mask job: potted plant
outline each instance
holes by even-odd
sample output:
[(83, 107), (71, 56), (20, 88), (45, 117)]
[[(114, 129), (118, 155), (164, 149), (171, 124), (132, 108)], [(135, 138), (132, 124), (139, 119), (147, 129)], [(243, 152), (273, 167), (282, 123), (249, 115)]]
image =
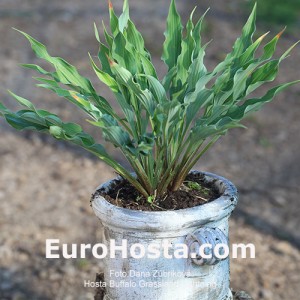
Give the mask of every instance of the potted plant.
[[(98, 57), (101, 67), (90, 57), (92, 67), (100, 80), (110, 88), (122, 112), (118, 114), (108, 101), (97, 93), (90, 81), (79, 74), (76, 68), (61, 58), (51, 56), (45, 46), (26, 33), (20, 31), (29, 41), (36, 56), (48, 62), (56, 70), (52, 72), (31, 63), (22, 66), (34, 70), (44, 76), (36, 78), (40, 87), (51, 90), (87, 113), (90, 124), (101, 130), (105, 139), (119, 149), (132, 167), (132, 172), (121, 165), (98, 143), (77, 124), (63, 122), (58, 116), (47, 111), (38, 109), (28, 100), (9, 92), (25, 108), (17, 112), (13, 112), (0, 103), (0, 114), (13, 127), (19, 130), (28, 129), (49, 133), (55, 138), (69, 141), (82, 147), (97, 156), (116, 171), (118, 177), (100, 186), (93, 195), (91, 203), (104, 228), (104, 244), (109, 249), (118, 248), (116, 252), (104, 257), (104, 279), (106, 283), (106, 299), (232, 299), (229, 283), (229, 261), (224, 247), (228, 244), (228, 219), (237, 202), (237, 191), (233, 184), (226, 179), (214, 174), (191, 170), (204, 153), (223, 135), (231, 128), (242, 127), (241, 120), (252, 112), (258, 110), (282, 91), (300, 81), (285, 83), (272, 88), (261, 97), (251, 97), (252, 93), (264, 83), (273, 81), (277, 75), (280, 63), (288, 56), (296, 44), (292, 45), (279, 59), (273, 57), (281, 32), (264, 45), (259, 56), (257, 52), (267, 33), (254, 41), (256, 6), (251, 14), (232, 50), (211, 72), (207, 70), (203, 61), (207, 44), (203, 45), (200, 34), (204, 15), (194, 25), (193, 10), (184, 30), (174, 0), (172, 0), (169, 11), (162, 58), (168, 69), (164, 79), (159, 79), (141, 35), (130, 18), (128, 1), (124, 0), (123, 13), (118, 18), (109, 0), (110, 32), (104, 27), (105, 43), (101, 39), (95, 25), (95, 34), (100, 46)], [(202, 245), (212, 245), (201, 252)], [(215, 255), (217, 247), (220, 255)]]

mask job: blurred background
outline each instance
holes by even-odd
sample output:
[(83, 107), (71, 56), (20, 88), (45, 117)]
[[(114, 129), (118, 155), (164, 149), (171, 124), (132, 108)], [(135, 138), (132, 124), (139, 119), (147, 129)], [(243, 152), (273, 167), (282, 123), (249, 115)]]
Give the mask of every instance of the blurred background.
[[(51, 238), (60, 239), (61, 243), (94, 243), (101, 242), (100, 224), (89, 206), (90, 195), (99, 184), (115, 176), (114, 172), (101, 162), (77, 148), (44, 135), (30, 132), (16, 132), (0, 119), (0, 299), (50, 299), (93, 299), (94, 290), (82, 287), (84, 279), (93, 281), (102, 264), (93, 258), (68, 260), (64, 259), (45, 260), (45, 240)], [(240, 201), (231, 221), (231, 243), (254, 243), (256, 247), (256, 259), (235, 259), (231, 261), (232, 287), (237, 290), (246, 290), (256, 299), (280, 300), (285, 299), (298, 300), (300, 292), (300, 221), (299, 217), (300, 147), (299, 131), (300, 127), (300, 86), (298, 85), (284, 93), (258, 113), (243, 122), (249, 129), (233, 129), (196, 165), (198, 169), (217, 173), (233, 181), (239, 189)], [(61, 56), (76, 66), (83, 75), (90, 77), (95, 86), (103, 95), (111, 99), (111, 94), (99, 83), (90, 67), (87, 52), (96, 55), (98, 48), (93, 29), (94, 20), (100, 27), (102, 18), (107, 25), (108, 19), (107, 2), (103, 0), (0, 0), (0, 99), (12, 109), (19, 109), (17, 104), (7, 95), (7, 89), (32, 100), (36, 105), (59, 115), (63, 120), (81, 122), (86, 131), (101, 139), (100, 133), (85, 124), (85, 116), (64, 100), (45, 90), (36, 88), (32, 77), (36, 73), (20, 68), (17, 63), (35, 63), (46, 66), (35, 58), (27, 42), (12, 27), (18, 28), (30, 34), (48, 46), (49, 52), (54, 56)], [(206, 19), (203, 35), (205, 42), (214, 39), (207, 50), (206, 65), (210, 70), (230, 51), (253, 5), (253, 1), (223, 0), (177, 0), (178, 8), (185, 22), (194, 6), (198, 5), (197, 16), (201, 15), (207, 8), (212, 7)], [(287, 24), (288, 29), (278, 45), (278, 56), (300, 38), (300, 2), (296, 0), (258, 0), (258, 35), (270, 30), (270, 37), (275, 35)], [(158, 0), (146, 1), (130, 0), (132, 18), (144, 36), (160, 75), (165, 71), (160, 60), (169, 0)], [(300, 79), (300, 49), (298, 46), (283, 64), (276, 83)], [(113, 0), (117, 13), (121, 10), (123, 0)], [(111, 147), (106, 145), (109, 151), (116, 151)]]

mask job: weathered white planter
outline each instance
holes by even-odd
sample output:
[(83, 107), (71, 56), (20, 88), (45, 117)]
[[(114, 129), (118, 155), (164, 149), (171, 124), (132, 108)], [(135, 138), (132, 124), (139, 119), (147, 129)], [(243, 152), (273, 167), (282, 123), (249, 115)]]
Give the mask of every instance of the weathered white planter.
[[(114, 206), (100, 196), (95, 196), (91, 204), (95, 213), (103, 225), (104, 229), (104, 243), (109, 249), (111, 240), (115, 240), (117, 245), (121, 245), (123, 240), (127, 240), (128, 248), (137, 243), (144, 245), (146, 249), (150, 243), (159, 246), (166, 240), (173, 245), (168, 252), (171, 256), (180, 244), (185, 243), (191, 252), (195, 252), (201, 244), (208, 243), (214, 246), (220, 243), (228, 243), (228, 219), (237, 202), (237, 191), (234, 185), (224, 178), (210, 173), (204, 173), (206, 180), (212, 181), (221, 192), (222, 196), (212, 202), (196, 207), (174, 211), (152, 212), (135, 211)], [(221, 260), (214, 257), (210, 259), (204, 259), (200, 257), (193, 258), (167, 258), (162, 254), (158, 259), (151, 259), (146, 256), (137, 260), (128, 254), (128, 258), (121, 258), (121, 251), (118, 251), (116, 257), (112, 258), (108, 255), (104, 260), (104, 278), (107, 283), (105, 299), (122, 300), (146, 299), (169, 300), (218, 300), (233, 299), (229, 286), (229, 258)], [(112, 180), (99, 187), (109, 190)], [(121, 274), (125, 277), (117, 277)]]

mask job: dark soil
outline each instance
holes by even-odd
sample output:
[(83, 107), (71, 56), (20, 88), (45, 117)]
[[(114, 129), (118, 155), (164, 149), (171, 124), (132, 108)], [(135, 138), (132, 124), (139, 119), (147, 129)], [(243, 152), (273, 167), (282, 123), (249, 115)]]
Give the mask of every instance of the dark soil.
[(202, 174), (189, 174), (181, 186), (178, 191), (168, 191), (163, 197), (157, 197), (153, 203), (148, 202), (146, 198), (142, 195), (126, 180), (115, 180), (113, 187), (107, 192), (102, 189), (98, 190), (93, 196), (101, 195), (108, 201), (114, 205), (125, 208), (134, 210), (149, 211), (176, 210), (194, 207), (210, 202), (218, 198), (221, 194), (214, 184), (214, 182), (207, 182)]

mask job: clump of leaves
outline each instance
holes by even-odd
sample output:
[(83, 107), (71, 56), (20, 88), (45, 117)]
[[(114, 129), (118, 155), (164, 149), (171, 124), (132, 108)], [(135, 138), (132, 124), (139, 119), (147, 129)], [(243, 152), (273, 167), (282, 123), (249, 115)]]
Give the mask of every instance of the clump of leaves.
[(274, 80), (278, 72), (280, 63), (287, 57), (295, 45), (291, 46), (280, 58), (272, 58), (281, 32), (265, 44), (261, 55), (257, 57), (256, 52), (267, 34), (254, 41), (252, 39), (255, 29), (256, 8), (255, 6), (240, 36), (236, 41), (231, 52), (212, 71), (208, 71), (203, 63), (207, 44), (203, 45), (200, 34), (204, 15), (194, 24), (193, 19), (193, 10), (184, 30), (174, 0), (171, 1), (167, 22), (162, 59), (169, 69), (163, 79), (159, 80), (142, 36), (130, 18), (128, 1), (125, 0), (122, 14), (118, 17), (109, 1), (110, 32), (104, 27), (104, 40), (100, 40), (100, 36), (95, 25), (95, 34), (100, 46), (98, 57), (101, 66), (90, 56), (91, 64), (100, 81), (107, 85), (114, 95), (123, 113), (118, 115), (107, 100), (98, 94), (89, 80), (79, 74), (76, 68), (61, 58), (51, 56), (45, 46), (27, 34), (20, 31), (29, 41), (36, 56), (48, 62), (56, 71), (51, 72), (31, 63), (22, 66), (34, 70), (44, 76), (36, 78), (38, 86), (50, 90), (69, 101), (88, 114), (90, 124), (99, 128), (105, 138), (121, 151), (136, 173), (136, 177), (121, 165), (99, 144), (77, 124), (64, 122), (56, 115), (44, 110), (36, 109), (31, 102), (12, 93), (10, 94), (25, 108), (15, 113), (0, 103), (0, 112), (10, 125), (19, 130), (30, 129), (49, 133), (56, 138), (70, 141), (84, 148), (97, 156), (133, 185), (152, 205), (156, 197), (163, 197), (167, 191), (175, 191), (180, 187), (190, 170), (204, 153), (223, 135), (231, 128), (242, 127), (241, 120), (250, 113), (258, 110), (266, 103), (271, 101), (277, 94), (298, 81), (281, 84), (270, 89), (266, 94), (259, 98), (251, 97), (251, 93), (263, 84)]

